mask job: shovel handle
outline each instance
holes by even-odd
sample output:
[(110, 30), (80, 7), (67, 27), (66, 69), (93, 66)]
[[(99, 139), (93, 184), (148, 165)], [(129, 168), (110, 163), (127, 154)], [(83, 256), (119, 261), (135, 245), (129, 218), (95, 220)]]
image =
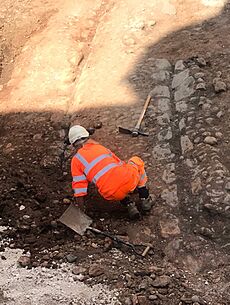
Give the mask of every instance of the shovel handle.
[(123, 244), (129, 247), (133, 250), (133, 252), (139, 256), (142, 256), (143, 258), (142, 253), (140, 253), (136, 250), (134, 245), (128, 242), (122, 240), (115, 236), (110, 233), (107, 233), (97, 229), (95, 228), (89, 227), (86, 229), (88, 229), (93, 232), (108, 237), (114, 241), (118, 243)]
[(137, 123), (135, 127), (134, 126), (134, 131), (138, 131), (139, 130), (144, 116), (149, 104), (151, 99), (151, 95), (149, 94), (146, 100), (143, 108)]

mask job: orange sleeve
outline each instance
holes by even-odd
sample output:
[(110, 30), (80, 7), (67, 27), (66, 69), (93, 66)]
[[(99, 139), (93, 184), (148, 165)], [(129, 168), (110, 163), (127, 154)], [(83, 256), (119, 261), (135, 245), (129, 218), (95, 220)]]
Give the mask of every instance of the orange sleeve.
[(71, 163), (72, 184), (72, 188), (74, 193), (74, 197), (79, 197), (87, 195), (88, 182), (86, 176), (85, 176), (80, 163), (75, 157), (73, 157)]

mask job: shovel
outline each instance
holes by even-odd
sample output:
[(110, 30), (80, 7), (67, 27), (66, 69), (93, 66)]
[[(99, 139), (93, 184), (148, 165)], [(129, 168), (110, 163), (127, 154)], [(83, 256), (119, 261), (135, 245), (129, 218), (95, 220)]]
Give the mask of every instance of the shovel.
[(145, 136), (149, 136), (149, 134), (141, 131), (141, 129), (140, 131), (142, 121), (151, 99), (151, 95), (149, 94), (146, 100), (141, 113), (139, 118), (138, 121), (133, 129), (123, 128), (125, 127), (119, 127), (119, 132), (122, 133), (126, 134), (130, 134), (134, 137), (137, 137), (139, 135)]
[(138, 255), (144, 257), (150, 249), (150, 246), (138, 245), (140, 246), (144, 246), (145, 250), (141, 253), (137, 251), (134, 245), (128, 242), (122, 240), (110, 233), (99, 230), (90, 226), (93, 222), (91, 218), (88, 216), (86, 214), (73, 204), (71, 204), (62, 215), (59, 219), (59, 221), (76, 232), (78, 234), (82, 236), (87, 231), (85, 230), (89, 230), (94, 233), (102, 235), (108, 237), (117, 243), (125, 245), (132, 249), (133, 252)]

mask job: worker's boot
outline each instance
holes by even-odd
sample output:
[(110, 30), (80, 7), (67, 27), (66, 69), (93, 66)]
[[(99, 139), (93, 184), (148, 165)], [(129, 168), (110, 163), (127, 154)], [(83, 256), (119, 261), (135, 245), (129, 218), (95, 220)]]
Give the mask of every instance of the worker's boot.
[(122, 205), (126, 207), (129, 215), (130, 219), (138, 219), (140, 216), (140, 214), (134, 202), (132, 202), (130, 198), (128, 196), (124, 198), (124, 199), (120, 201)]
[(149, 198), (140, 198), (141, 204), (141, 209), (144, 211), (142, 212), (146, 212), (150, 211), (154, 203), (154, 201), (153, 201), (151, 196), (147, 197)]
[(138, 219), (140, 218), (140, 214), (134, 202), (130, 202), (127, 206), (127, 208), (130, 219)]
[(150, 211), (154, 203), (154, 201), (150, 195), (149, 196), (149, 191), (147, 187), (145, 186), (141, 187), (139, 187), (138, 190), (139, 196), (141, 203), (141, 208), (143, 212), (147, 212)]

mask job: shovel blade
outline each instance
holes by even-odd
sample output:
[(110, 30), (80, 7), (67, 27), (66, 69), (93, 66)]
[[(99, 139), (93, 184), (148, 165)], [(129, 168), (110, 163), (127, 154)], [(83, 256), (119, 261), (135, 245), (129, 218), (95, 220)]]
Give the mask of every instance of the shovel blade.
[(59, 221), (73, 230), (80, 235), (84, 235), (85, 231), (89, 228), (92, 222), (92, 219), (83, 212), (79, 208), (72, 204), (71, 204), (62, 215), (59, 219)]

